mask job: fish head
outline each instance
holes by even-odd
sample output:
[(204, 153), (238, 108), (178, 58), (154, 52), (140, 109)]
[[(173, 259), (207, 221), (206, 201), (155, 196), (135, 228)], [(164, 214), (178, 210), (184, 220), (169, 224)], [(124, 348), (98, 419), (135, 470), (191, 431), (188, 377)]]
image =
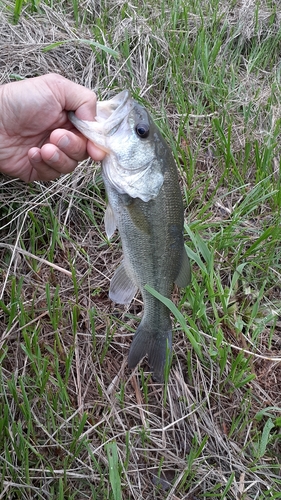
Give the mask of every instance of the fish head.
[(163, 164), (165, 157), (165, 150), (164, 141), (159, 130), (154, 123), (146, 109), (134, 100), (128, 90), (124, 90), (111, 99), (97, 102), (97, 114), (94, 122), (79, 120), (73, 113), (69, 113), (69, 119), (82, 134), (106, 152), (106, 156), (102, 163), (103, 175), (111, 186), (115, 188), (120, 194), (127, 194), (133, 198), (139, 198), (146, 202), (156, 197), (161, 189), (164, 179)]

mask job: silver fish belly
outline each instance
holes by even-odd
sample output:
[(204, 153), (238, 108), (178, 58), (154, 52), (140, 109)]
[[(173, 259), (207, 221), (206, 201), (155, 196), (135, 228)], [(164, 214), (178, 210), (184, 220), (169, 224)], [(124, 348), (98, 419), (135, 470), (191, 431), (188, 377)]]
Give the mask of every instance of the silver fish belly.
[(170, 149), (145, 108), (133, 100), (127, 90), (110, 100), (97, 103), (97, 122), (84, 122), (78, 119), (71, 112), (70, 119), (77, 129), (108, 153), (102, 163), (102, 174), (108, 198), (108, 205), (105, 216), (105, 227), (109, 238), (118, 227), (122, 244), (124, 258), (111, 280), (109, 295), (114, 302), (125, 304), (130, 303), (137, 291), (141, 292), (144, 304), (143, 317), (133, 339), (128, 356), (128, 366), (133, 369), (146, 354), (155, 380), (163, 382), (165, 364), (170, 358), (172, 351), (172, 324), (168, 308), (145, 289), (146, 283), (164, 296), (170, 298), (175, 283), (183, 288), (190, 283), (190, 267), (183, 240), (183, 207), (176, 165)]

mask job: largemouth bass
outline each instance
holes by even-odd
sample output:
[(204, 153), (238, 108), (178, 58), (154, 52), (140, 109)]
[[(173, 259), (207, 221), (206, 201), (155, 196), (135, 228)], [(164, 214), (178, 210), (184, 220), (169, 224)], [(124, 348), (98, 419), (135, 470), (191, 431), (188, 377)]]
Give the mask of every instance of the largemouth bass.
[(82, 134), (108, 153), (102, 163), (102, 174), (108, 199), (108, 204), (105, 215), (105, 229), (109, 239), (117, 227), (120, 233), (124, 257), (122, 262), (115, 272), (110, 284), (109, 297), (116, 303), (129, 304), (139, 288), (142, 295), (144, 308), (142, 320), (136, 331), (129, 351), (128, 366), (133, 369), (146, 354), (155, 380), (163, 382), (165, 364), (172, 351), (172, 324), (168, 308), (145, 289), (146, 283), (164, 296), (170, 298), (175, 283), (182, 288), (190, 283), (190, 266), (183, 239), (183, 207), (176, 165), (171, 151), (146, 109), (131, 98), (129, 91), (125, 90), (110, 100), (97, 102), (96, 122), (80, 121), (73, 113), (69, 113), (69, 119)]

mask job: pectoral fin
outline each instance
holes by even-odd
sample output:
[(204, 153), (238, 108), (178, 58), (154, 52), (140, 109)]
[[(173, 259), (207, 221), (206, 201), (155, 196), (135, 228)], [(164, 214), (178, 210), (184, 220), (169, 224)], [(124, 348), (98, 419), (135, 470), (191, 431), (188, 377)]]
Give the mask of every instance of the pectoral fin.
[(115, 218), (114, 213), (110, 204), (109, 203), (106, 209), (104, 219), (106, 235), (107, 235), (108, 239), (110, 239), (114, 233), (117, 227), (116, 221)]
[(184, 250), (182, 256), (182, 261), (180, 270), (175, 282), (179, 287), (186, 287), (191, 281), (191, 269), (189, 259), (185, 249)]
[(109, 296), (111, 300), (117, 303), (122, 304), (129, 304), (134, 297), (138, 289), (131, 279), (127, 273), (124, 261), (122, 262), (115, 272), (111, 280), (110, 285)]

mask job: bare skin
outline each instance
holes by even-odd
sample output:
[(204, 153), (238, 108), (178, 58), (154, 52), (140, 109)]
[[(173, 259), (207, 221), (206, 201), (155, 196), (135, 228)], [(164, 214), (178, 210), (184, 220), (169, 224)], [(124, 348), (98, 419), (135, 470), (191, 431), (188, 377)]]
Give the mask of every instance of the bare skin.
[(0, 86), (0, 172), (10, 176), (19, 178), (27, 183), (37, 180), (49, 181), (74, 170), (78, 162), (90, 156), (96, 161), (104, 159), (105, 153), (85, 138), (76, 130), (68, 119), (67, 112), (71, 110), (75, 111), (77, 117), (84, 120), (94, 120), (96, 113), (96, 97), (93, 92), (57, 74), (49, 74)]

